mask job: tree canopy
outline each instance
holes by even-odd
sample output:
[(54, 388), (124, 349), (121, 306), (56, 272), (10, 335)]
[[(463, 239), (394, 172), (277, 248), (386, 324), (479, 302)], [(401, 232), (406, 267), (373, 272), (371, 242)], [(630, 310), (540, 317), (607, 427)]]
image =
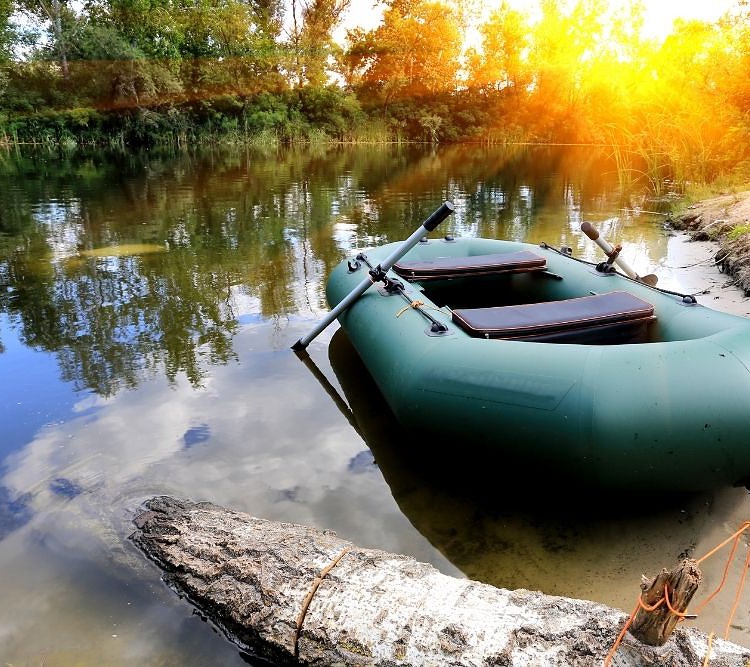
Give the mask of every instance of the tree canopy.
[(648, 162), (650, 178), (712, 179), (729, 173), (750, 178), (750, 8), (747, 0), (737, 0), (734, 9), (717, 22), (677, 21), (670, 34), (657, 39), (643, 33), (644, 8), (640, 2), (614, 4), (604, 0), (539, 0), (537, 12), (523, 12), (506, 0), (386, 0), (381, 22), (373, 28), (349, 28), (345, 40), (338, 39), (348, 12), (357, 12), (350, 0), (91, 0), (77, 5), (65, 0), (0, 0), (0, 141), (112, 141), (140, 143), (232, 134), (292, 141), (320, 136), (341, 141), (368, 138), (432, 141), (523, 141), (598, 143), (611, 145), (628, 165), (635, 157)]

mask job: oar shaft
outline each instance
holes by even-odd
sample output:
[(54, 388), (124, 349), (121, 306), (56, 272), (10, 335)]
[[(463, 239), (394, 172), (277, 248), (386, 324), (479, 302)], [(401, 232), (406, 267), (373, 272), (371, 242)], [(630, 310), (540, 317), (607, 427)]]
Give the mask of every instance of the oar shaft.
[[(600, 235), (598, 231), (590, 222), (584, 222), (581, 226), (581, 230), (604, 251), (608, 258), (614, 252), (614, 248), (604, 239)], [(626, 275), (633, 279), (638, 279), (638, 275), (623, 258), (618, 255), (614, 261), (622, 268)]]
[(369, 275), (360, 283), (335, 307), (305, 336), (299, 339), (292, 347), (293, 350), (297, 351), (306, 349), (310, 342), (315, 338), (326, 328), (343, 312), (359, 298), (373, 283)]
[[(402, 257), (427, 233), (433, 230), (455, 210), (452, 202), (446, 201), (426, 219), (418, 229), (413, 233), (392, 253), (373, 270), (376, 272), (378, 268), (386, 272)], [(312, 340), (316, 337), (342, 313), (354, 303), (373, 283), (373, 279), (369, 275), (361, 282), (318, 323), (311, 332), (297, 341), (291, 348), (296, 351), (304, 350)]]

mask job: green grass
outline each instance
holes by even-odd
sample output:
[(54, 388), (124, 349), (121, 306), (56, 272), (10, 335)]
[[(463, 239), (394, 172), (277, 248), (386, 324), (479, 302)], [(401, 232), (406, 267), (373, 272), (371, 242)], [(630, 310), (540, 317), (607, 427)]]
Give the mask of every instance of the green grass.
[(750, 224), (742, 224), (736, 226), (728, 232), (727, 236), (730, 241), (735, 241), (740, 237), (746, 234), (750, 233)]

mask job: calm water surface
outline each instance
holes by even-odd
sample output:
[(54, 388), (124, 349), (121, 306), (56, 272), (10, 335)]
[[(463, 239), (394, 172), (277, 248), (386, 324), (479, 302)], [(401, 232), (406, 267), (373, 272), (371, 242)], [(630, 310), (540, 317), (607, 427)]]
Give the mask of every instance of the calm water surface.
[[(258, 153), (241, 150), (184, 154), (96, 155), (0, 154), (0, 657), (9, 665), (246, 665), (240, 653), (161, 583), (158, 571), (128, 543), (133, 512), (144, 499), (158, 493), (207, 500), (263, 517), (330, 528), (358, 544), (412, 555), (452, 575), (596, 600), (630, 610), (642, 573), (653, 574), (686, 555), (702, 555), (750, 516), (747, 492), (735, 488), (639, 508), (635, 497), (607, 498), (583, 508), (563, 502), (572, 494), (564, 479), (542, 489), (530, 470), (493, 470), (460, 454), (416, 450), (403, 437), (343, 334), (332, 325), (309, 348), (311, 359), (339, 396), (331, 396), (317, 376), (288, 349), (325, 314), (324, 283), (328, 271), (354, 249), (404, 238), (446, 198), (456, 203), (456, 213), (438, 232), (478, 235), (570, 246), (581, 258), (598, 259), (598, 249), (577, 230), (585, 219), (597, 224), (610, 240), (626, 242), (628, 259), (642, 274), (653, 271), (669, 278), (669, 242), (660, 216), (641, 212), (657, 205), (619, 195), (613, 166), (595, 149), (364, 147)], [(722, 633), (732, 592), (695, 622), (702, 629)], [(748, 604), (741, 605), (730, 638), (750, 646)], [(705, 566), (706, 593), (720, 581), (723, 561)], [(524, 488), (509, 494), (505, 489), (510, 479)]]

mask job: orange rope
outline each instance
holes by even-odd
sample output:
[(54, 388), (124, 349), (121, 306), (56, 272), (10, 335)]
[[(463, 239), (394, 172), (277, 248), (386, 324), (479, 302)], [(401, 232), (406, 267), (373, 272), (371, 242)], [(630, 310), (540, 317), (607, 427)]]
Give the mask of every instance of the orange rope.
[[(647, 612), (654, 611), (665, 603), (671, 613), (679, 617), (680, 621), (689, 618), (696, 618), (698, 614), (689, 614), (676, 610), (671, 603), (667, 584), (665, 584), (663, 597), (651, 606), (645, 604), (641, 594), (634, 608), (607, 655), (604, 661), (604, 667), (609, 667), (613, 658), (625, 635), (634, 620), (639, 608)], [(727, 559), (721, 581), (717, 588), (697, 607), (700, 612), (719, 592), (726, 582), (730, 565), (737, 550), (742, 533), (750, 529), (750, 520), (742, 523), (739, 529), (729, 537), (696, 561), (699, 564), (709, 558), (730, 542), (735, 541)], [(749, 547), (743, 566), (743, 572), (735, 596), (730, 614), (726, 624), (724, 638), (728, 637), (731, 622), (738, 607), (744, 587), (748, 568), (750, 568), (750, 549)], [(711, 644), (709, 640), (709, 654)]]
[(715, 553), (719, 549), (727, 544), (730, 540), (734, 540), (734, 543), (727, 558), (721, 581), (715, 590), (710, 594), (697, 607), (697, 613), (700, 613), (708, 604), (722, 589), (727, 579), (729, 568), (736, 552), (741, 534), (750, 524), (746, 522), (743, 526), (745, 527), (738, 531), (707, 554), (697, 561), (699, 563)]
[(664, 589), (664, 595), (663, 599), (672, 614), (679, 617), (680, 621), (681, 621), (687, 618), (692, 620), (698, 616), (695, 614), (688, 614), (684, 612), (681, 612), (673, 607), (669, 597), (668, 586), (665, 582)]
[(647, 606), (643, 601), (642, 595), (638, 597), (638, 606), (645, 611), (650, 612), (655, 610), (661, 606), (665, 601), (664, 597), (660, 598), (655, 604), (651, 606)]
[(396, 314), (397, 319), (411, 308), (415, 309), (424, 308), (428, 308), (443, 314), (450, 314), (445, 312), (442, 308), (431, 306), (420, 300), (413, 300), (409, 305), (402, 308)]
[(737, 538), (739, 535), (750, 527), (750, 521), (746, 521), (741, 524), (740, 528), (731, 536), (718, 545), (713, 549), (703, 556), (695, 561), (699, 564), (711, 556), (733, 539)]
[(708, 667), (710, 659), (711, 650), (715, 632), (711, 632), (708, 637), (706, 653), (702, 666), (703, 667)]
[(640, 608), (648, 612), (654, 611), (665, 603), (665, 597), (660, 598), (657, 602), (650, 606), (643, 601), (642, 595), (639, 595), (638, 600), (625, 625), (619, 634), (604, 661), (604, 667), (609, 667), (612, 659), (617, 649), (621, 643), (627, 631), (632, 623), (639, 608)]
[(403, 308), (396, 313), (396, 317), (399, 318), (405, 312), (412, 308), (416, 309), (421, 307), (425, 305), (423, 301), (417, 300), (413, 300), (409, 305)]
[(725, 628), (724, 639), (728, 639), (729, 630), (731, 626), (731, 622), (737, 609), (746, 579), (747, 569), (750, 562), (750, 550), (749, 548), (743, 566), (743, 573), (740, 579), (740, 583), (737, 590), (732, 608)]
[(634, 608), (607, 655), (603, 663), (603, 667), (609, 667), (613, 658), (627, 631), (632, 623), (640, 605), (642, 604), (642, 599), (640, 595), (638, 602)]

